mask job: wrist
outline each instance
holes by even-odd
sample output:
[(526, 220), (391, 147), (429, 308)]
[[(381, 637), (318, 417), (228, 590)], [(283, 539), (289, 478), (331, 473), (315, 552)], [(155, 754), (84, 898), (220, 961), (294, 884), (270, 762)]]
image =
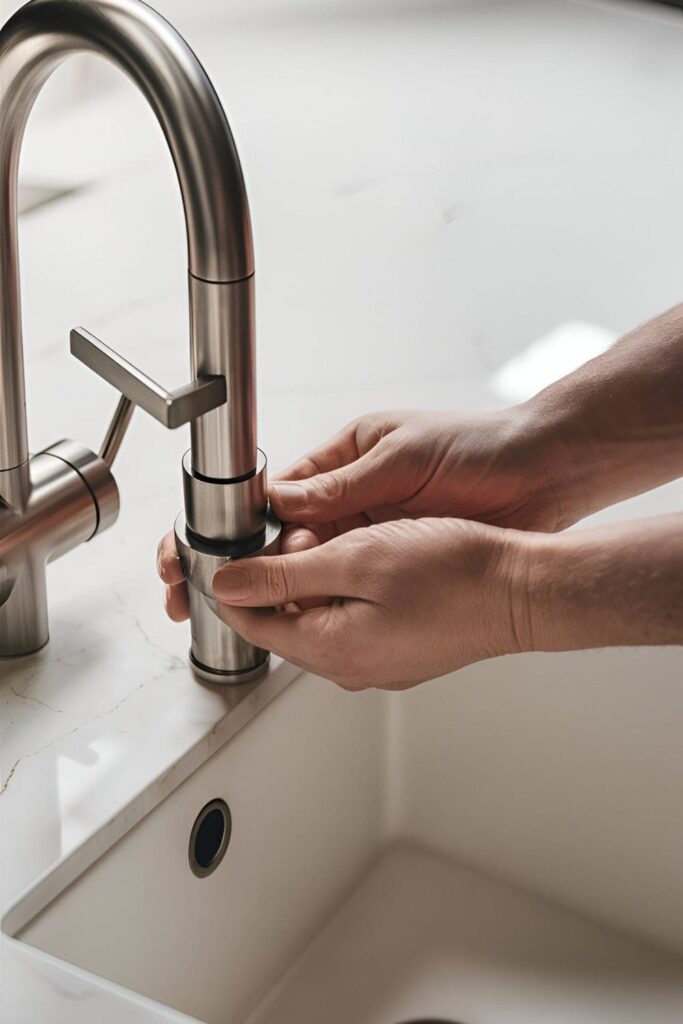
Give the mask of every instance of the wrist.
[(559, 651), (645, 644), (680, 644), (683, 640), (683, 520), (680, 513), (556, 535), (526, 534), (518, 544), (524, 551), (523, 572), (518, 572), (517, 629), (524, 645), (521, 649), (532, 651)]
[(569, 610), (573, 602), (569, 595), (575, 583), (572, 567), (577, 555), (573, 550), (574, 533), (560, 535), (538, 532), (503, 530), (505, 555), (500, 564), (503, 571), (507, 613), (506, 618), (509, 623), (509, 653), (568, 650), (573, 646), (571, 640), (574, 619)]
[(600, 479), (599, 455), (580, 409), (576, 408), (573, 395), (553, 394), (553, 389), (549, 388), (512, 410), (515, 419), (517, 444), (523, 455), (525, 471), (535, 490), (535, 500), (544, 510), (544, 519), (539, 522), (538, 528), (552, 533), (561, 531), (579, 521), (597, 507), (593, 493), (594, 482)]
[(576, 571), (576, 561), (578, 554), (574, 549), (575, 533), (557, 535), (537, 533), (528, 535), (525, 545), (524, 575), (519, 584), (523, 589), (523, 606), (525, 610), (524, 627), (525, 650), (529, 652), (567, 650), (573, 647), (571, 640), (574, 625), (572, 613), (575, 605)]
[(530, 580), (533, 569), (535, 538), (544, 535), (513, 529), (499, 529), (498, 536), (501, 554), (496, 563), (496, 571), (503, 609), (501, 619), (504, 624), (504, 637), (503, 648), (499, 653), (511, 654), (533, 651), (533, 626), (531, 618), (531, 587)]

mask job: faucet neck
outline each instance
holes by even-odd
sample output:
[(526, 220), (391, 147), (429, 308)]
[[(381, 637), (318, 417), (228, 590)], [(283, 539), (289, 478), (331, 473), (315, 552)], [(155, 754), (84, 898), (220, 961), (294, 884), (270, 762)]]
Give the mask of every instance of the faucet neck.
[[(186, 220), (190, 280), (223, 287), (253, 276), (253, 246), (248, 201), (239, 159), (225, 114), (206, 73), (189, 46), (165, 20), (140, 0), (98, 0), (86, 4), (70, 0), (31, 0), (10, 19), (0, 34), (0, 472), (21, 466), (28, 458), (17, 236), (17, 176), (21, 144), (28, 115), (41, 88), (54, 69), (71, 53), (88, 51), (101, 54), (119, 67), (136, 83), (154, 111), (168, 143), (179, 180)], [(234, 436), (248, 437), (241, 463), (255, 466), (256, 455), (253, 425), (255, 405), (253, 391), (241, 400), (251, 424), (237, 422), (230, 408), (224, 411), (220, 428)], [(204, 322), (209, 337), (192, 337), (193, 362), (204, 370), (213, 360), (203, 352), (221, 326)], [(244, 359), (250, 360), (254, 341), (247, 338), (241, 345)], [(221, 476), (238, 475), (228, 462), (221, 469)], [(253, 371), (242, 375), (253, 386)]]

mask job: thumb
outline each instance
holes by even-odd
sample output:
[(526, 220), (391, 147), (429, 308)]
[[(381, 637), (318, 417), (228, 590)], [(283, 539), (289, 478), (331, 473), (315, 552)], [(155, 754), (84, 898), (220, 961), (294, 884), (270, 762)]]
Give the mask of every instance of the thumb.
[(304, 479), (292, 481), (273, 481), (270, 485), (269, 494), (272, 505), (277, 515), (286, 522), (318, 523), (341, 519), (384, 504), (398, 501), (405, 496), (405, 485), (401, 479), (402, 474), (396, 470), (380, 444), (355, 461), (340, 468)]
[(226, 604), (253, 607), (271, 607), (285, 605), (307, 598), (330, 596), (352, 596), (349, 581), (348, 560), (340, 556), (339, 546), (334, 540), (313, 549), (290, 554), (246, 558), (226, 564), (214, 575), (213, 590), (217, 600)]

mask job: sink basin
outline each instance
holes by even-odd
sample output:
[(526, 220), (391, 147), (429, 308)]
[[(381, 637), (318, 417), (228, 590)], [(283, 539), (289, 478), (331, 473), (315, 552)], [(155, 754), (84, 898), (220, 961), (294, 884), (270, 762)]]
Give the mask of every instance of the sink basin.
[[(420, 1020), (518, 1024), (618, 1024), (681, 1024), (683, 1009), (683, 913), (671, 890), (681, 885), (680, 824), (667, 817), (653, 845), (647, 817), (658, 813), (654, 776), (682, 754), (663, 726), (652, 739), (660, 761), (653, 770), (649, 750), (635, 748), (629, 729), (653, 711), (646, 696), (638, 710), (628, 706), (646, 668), (652, 694), (674, 676), (677, 655), (664, 651), (614, 653), (499, 659), (402, 694), (348, 694), (311, 675), (303, 674), (18, 934), (26, 943), (208, 1024), (391, 1024)], [(198, 814), (214, 800), (229, 807), (229, 843), (215, 815), (204, 831), (202, 856), (210, 869), (199, 878), (190, 865)], [(211, 843), (226, 852), (212, 871)], [(609, 700), (620, 692), (624, 714)]]

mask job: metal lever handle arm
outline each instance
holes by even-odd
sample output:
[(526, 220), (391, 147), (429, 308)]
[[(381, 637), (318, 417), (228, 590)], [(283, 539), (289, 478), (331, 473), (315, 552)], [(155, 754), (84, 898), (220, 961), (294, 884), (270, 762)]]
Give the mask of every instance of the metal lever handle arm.
[(117, 389), (127, 399), (144, 410), (169, 429), (174, 429), (195, 419), (226, 403), (228, 397), (225, 376), (206, 376), (173, 391), (169, 391), (150, 378), (140, 370), (83, 328), (74, 328), (70, 334), (70, 347), (72, 355)]
[(118, 403), (98, 455), (107, 465), (111, 469), (127, 431), (135, 407), (129, 399), (122, 395)]

